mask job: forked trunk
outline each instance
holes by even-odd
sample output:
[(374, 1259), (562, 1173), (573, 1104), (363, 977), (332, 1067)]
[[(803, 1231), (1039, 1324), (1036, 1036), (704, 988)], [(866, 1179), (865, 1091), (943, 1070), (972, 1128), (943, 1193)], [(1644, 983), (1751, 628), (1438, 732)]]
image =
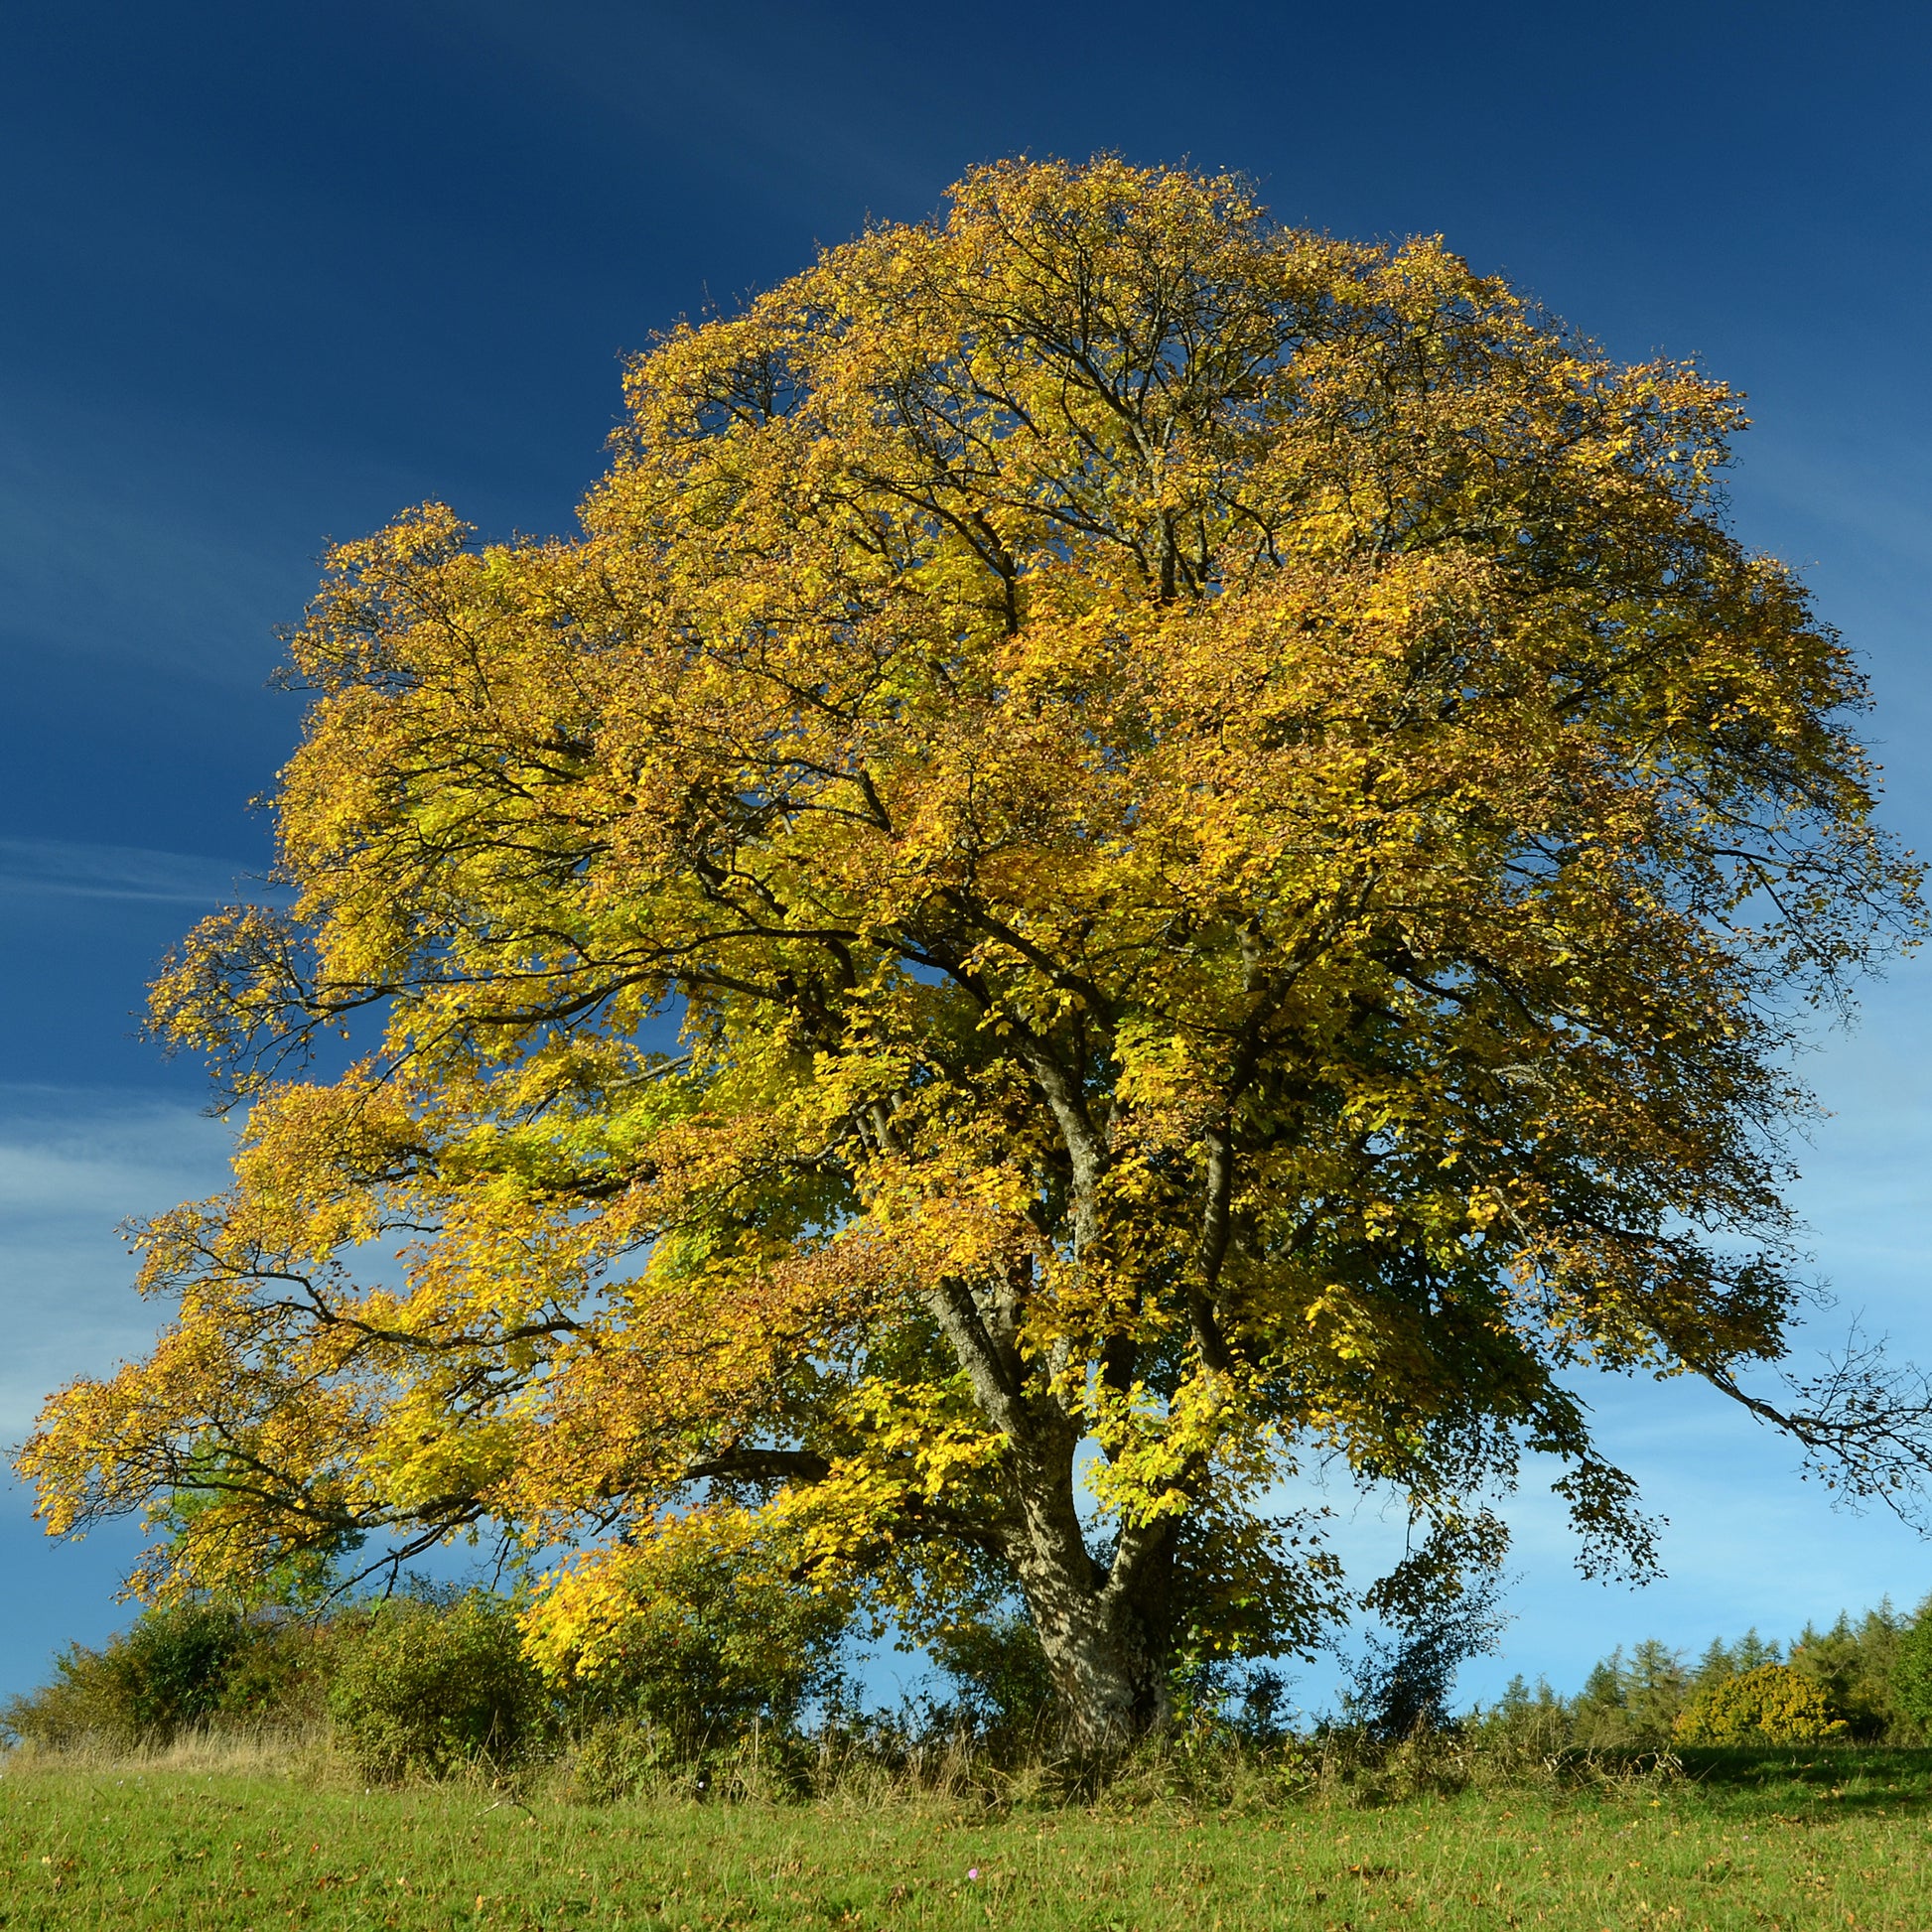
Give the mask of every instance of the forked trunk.
[(1007, 1438), (1013, 1506), (1003, 1539), (1055, 1686), (1071, 1743), (1081, 1755), (1101, 1763), (1165, 1724), (1170, 1716), (1174, 1523), (1172, 1518), (1122, 1533), (1110, 1564), (1100, 1564), (1088, 1548), (1076, 1508), (1074, 1474), (1079, 1436), (1075, 1423), (1049, 1396), (1028, 1401), (1011, 1319), (996, 1324), (1001, 1339), (988, 1329), (984, 1312), (962, 1280), (935, 1283), (929, 1307), (969, 1374), (981, 1412)]
[(1169, 1524), (1122, 1542), (1111, 1566), (1101, 1565), (1089, 1552), (1074, 1505), (1071, 1446), (1061, 1468), (1023, 1467), (1021, 1489), (1024, 1529), (1013, 1550), (1021, 1587), (1056, 1690), (1071, 1745), (1081, 1757), (1104, 1762), (1165, 1725), (1171, 1714), (1173, 1533)]

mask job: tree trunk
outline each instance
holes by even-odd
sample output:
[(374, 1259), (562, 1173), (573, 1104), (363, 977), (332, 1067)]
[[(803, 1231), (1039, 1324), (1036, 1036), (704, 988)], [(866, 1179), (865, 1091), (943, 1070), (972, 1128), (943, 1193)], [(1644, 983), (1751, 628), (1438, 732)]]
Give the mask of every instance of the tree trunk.
[(1060, 1454), (1017, 1456), (1022, 1526), (1011, 1547), (1022, 1590), (1057, 1692), (1070, 1740), (1078, 1755), (1105, 1761), (1166, 1725), (1171, 1712), (1173, 1524), (1123, 1536), (1110, 1568), (1093, 1559), (1081, 1529), (1074, 1498), (1071, 1431)]
[(1165, 1724), (1171, 1711), (1169, 1675), (1173, 1650), (1172, 1594), (1175, 1523), (1170, 1518), (1122, 1534), (1111, 1565), (1098, 1564), (1088, 1549), (1075, 1502), (1074, 1465), (1079, 1437), (1073, 1421), (1043, 1389), (1029, 1393), (1010, 1318), (980, 1303), (963, 1280), (948, 1277), (935, 1284), (927, 1304), (967, 1372), (980, 1412), (1005, 1435), (1011, 1452), (1012, 1508), (1004, 1541), (1058, 1694), (1071, 1741), (1078, 1752), (1101, 1762)]

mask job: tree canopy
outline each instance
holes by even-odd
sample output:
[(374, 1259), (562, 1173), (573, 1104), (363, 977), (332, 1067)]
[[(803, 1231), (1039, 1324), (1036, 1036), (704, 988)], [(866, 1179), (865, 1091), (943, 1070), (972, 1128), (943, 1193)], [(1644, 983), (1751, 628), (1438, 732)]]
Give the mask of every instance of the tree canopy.
[(1916, 873), (1874, 827), (1859, 669), (1788, 571), (1727, 533), (1716, 480), (1741, 416), (1731, 394), (1688, 365), (1620, 364), (1432, 239), (1368, 247), (1273, 224), (1239, 181), (1102, 160), (976, 170), (929, 224), (877, 226), (735, 315), (674, 328), (628, 367), (626, 420), (574, 539), (485, 544), (438, 504), (340, 549), (292, 651), (311, 710), (274, 803), (292, 910), (240, 906), (198, 926), (153, 989), (158, 1031), (210, 1056), (245, 1115), (229, 1190), (151, 1224), (141, 1281), (177, 1308), (151, 1357), (55, 1396), (23, 1457), (55, 1532), (195, 1487), (211, 1497), (137, 1581), (162, 1590), (373, 1530), (416, 1542), (494, 1524), (549, 1562), (529, 1615), (532, 1646), (555, 1667), (597, 1668), (662, 1566), (714, 1544), (933, 1630), (989, 1591), (1023, 1595), (1078, 1734), (1096, 1740), (1158, 1721), (1175, 1652), (1305, 1647), (1343, 1598), (1317, 1516), (1273, 1501), (1297, 1470), (1404, 1498), (1413, 1552), (1369, 1596), (1396, 1616), (1501, 1552), (1495, 1505), (1527, 1449), (1555, 1456), (1587, 1564), (1642, 1573), (1653, 1543), (1630, 1482), (1591, 1441), (1583, 1370), (1692, 1374), (1752, 1402), (1869, 1488), (1893, 1482), (1912, 1452), (1862, 1436), (1852, 1378), (1812, 1413), (1773, 1411), (1735, 1378), (1784, 1354), (1799, 1296), (1782, 1134), (1809, 1103), (1787, 1066), (1795, 1029), (1916, 919)]

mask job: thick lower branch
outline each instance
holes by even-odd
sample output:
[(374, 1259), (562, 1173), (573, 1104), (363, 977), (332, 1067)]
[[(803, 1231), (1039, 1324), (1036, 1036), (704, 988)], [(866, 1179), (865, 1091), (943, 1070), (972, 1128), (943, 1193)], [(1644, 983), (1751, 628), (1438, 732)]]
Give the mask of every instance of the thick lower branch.
[(748, 1448), (732, 1449), (687, 1466), (681, 1475), (686, 1482), (714, 1479), (731, 1479), (823, 1482), (832, 1468), (828, 1458), (808, 1450), (767, 1448)]

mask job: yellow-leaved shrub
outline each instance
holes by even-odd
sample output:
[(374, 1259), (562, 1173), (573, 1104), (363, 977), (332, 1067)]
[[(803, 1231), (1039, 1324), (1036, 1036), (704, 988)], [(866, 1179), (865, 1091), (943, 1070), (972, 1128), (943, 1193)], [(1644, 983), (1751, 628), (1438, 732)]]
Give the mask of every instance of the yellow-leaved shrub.
[(1849, 1727), (1836, 1714), (1820, 1685), (1786, 1665), (1768, 1664), (1723, 1680), (1702, 1690), (1674, 1723), (1674, 1734), (1678, 1742), (1707, 1745), (1769, 1744), (1807, 1744), (1843, 1740)]

